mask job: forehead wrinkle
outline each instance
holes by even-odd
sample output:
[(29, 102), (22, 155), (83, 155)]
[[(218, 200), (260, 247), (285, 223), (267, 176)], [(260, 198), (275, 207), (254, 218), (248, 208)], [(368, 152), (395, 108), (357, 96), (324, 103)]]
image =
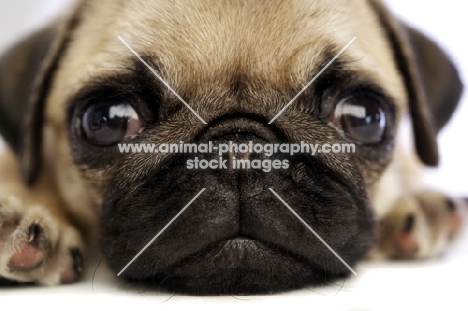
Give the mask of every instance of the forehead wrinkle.
[[(366, 59), (351, 65), (357, 70), (375, 71), (375, 79), (389, 85), (386, 89), (400, 89), (395, 75), (388, 74), (392, 69), (378, 36), (380, 32), (375, 30), (374, 20), (364, 13), (365, 20), (353, 20), (353, 9), (367, 10), (362, 0), (330, 1), (321, 0), (313, 1), (306, 0), (282, 1), (212, 1), (208, 0), (190, 1), (140, 0), (127, 1), (103, 0), (87, 2), (91, 13), (86, 15), (82, 24), (76, 32), (72, 47), (64, 58), (64, 70), (59, 72), (60, 92), (56, 92), (54, 100), (58, 104), (60, 100), (88, 80), (89, 70), (126, 64), (132, 54), (116, 37), (121, 36), (139, 53), (161, 64), (158, 73), (178, 92), (191, 94), (195, 91), (207, 92), (214, 85), (224, 90), (241, 74), (241, 78), (258, 85), (265, 83), (282, 90), (296, 88), (299, 84), (307, 83), (313, 69), (320, 70), (319, 66), (323, 63), (322, 53), (330, 52), (334, 55), (356, 34), (359, 38), (339, 59)], [(144, 68), (147, 73), (153, 75), (150, 71)]]
[[(224, 1), (221, 5), (219, 1), (123, 1), (119, 2), (105, 0), (90, 3), (94, 11), (101, 12), (98, 16), (89, 16), (90, 21), (82, 33), (96, 32), (93, 42), (86, 41), (87, 49), (95, 46), (101, 48), (101, 52), (94, 54), (96, 58), (105, 59), (106, 55), (118, 53), (125, 57), (130, 53), (118, 40), (110, 41), (121, 34), (137, 52), (156, 55), (168, 70), (167, 74), (162, 70), (158, 73), (165, 75), (168, 83), (189, 85), (193, 83), (222, 80), (227, 83), (229, 79), (223, 78), (242, 71), (244, 76), (255, 75), (273, 81), (278, 85), (284, 84), (284, 80), (297, 80), (297, 75), (304, 75), (303, 65), (314, 61), (314, 54), (307, 55), (308, 62), (302, 62), (300, 67), (289, 66), (289, 60), (298, 48), (306, 44), (314, 45), (319, 54), (321, 47), (330, 42), (324, 28), (338, 29), (336, 25), (330, 25), (329, 14), (340, 14), (339, 3), (320, 4), (313, 1), (278, 1), (265, 3), (264, 1)], [(103, 24), (108, 26), (101, 37)], [(115, 21), (115, 26), (107, 23), (109, 19)]]
[[(284, 1), (277, 1), (268, 5), (261, 1), (224, 1), (222, 6), (216, 2), (204, 1), (186, 2), (176, 1), (158, 2), (157, 10), (136, 14), (138, 19), (128, 21), (136, 26), (145, 24), (145, 27), (130, 27), (127, 31), (135, 42), (142, 40), (140, 50), (145, 49), (155, 51), (164, 63), (169, 66), (182, 68), (190, 73), (205, 71), (205, 74), (212, 72), (212, 76), (222, 76), (228, 68), (246, 72), (253, 72), (259, 75), (267, 73), (272, 79), (276, 72), (282, 72), (285, 61), (292, 52), (291, 48), (314, 42), (316, 46), (321, 46), (317, 33), (322, 33), (328, 16), (322, 12), (332, 10), (335, 5), (313, 5), (307, 1), (297, 4)], [(320, 30), (314, 32), (314, 28)]]

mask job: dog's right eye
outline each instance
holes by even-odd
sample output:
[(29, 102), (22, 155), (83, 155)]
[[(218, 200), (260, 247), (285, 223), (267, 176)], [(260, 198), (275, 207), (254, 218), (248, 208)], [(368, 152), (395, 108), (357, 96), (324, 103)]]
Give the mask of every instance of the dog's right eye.
[(109, 103), (103, 102), (91, 104), (86, 110), (82, 116), (81, 121), (81, 126), (82, 134), (89, 143), (102, 146), (106, 146), (121, 142), (130, 140), (136, 136), (142, 128), (142, 123), (138, 114), (132, 106), (126, 103), (117, 103), (113, 102)]

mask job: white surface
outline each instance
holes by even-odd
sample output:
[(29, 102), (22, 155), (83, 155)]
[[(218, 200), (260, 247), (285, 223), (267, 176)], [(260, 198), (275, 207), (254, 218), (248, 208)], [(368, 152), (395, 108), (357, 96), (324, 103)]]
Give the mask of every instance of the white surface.
[[(123, 285), (103, 264), (97, 269), (94, 283), (91, 282), (93, 271), (97, 264), (96, 260), (88, 267), (87, 278), (78, 284), (51, 288), (0, 288), (0, 306), (1, 310), (35, 308), (50, 310), (60, 309), (71, 310), (96, 309), (123, 310), (158, 309), (162, 308), (181, 309), (226, 309), (252, 308), (261, 306), (274, 309), (351, 310), (468, 310), (466, 280), (468, 276), (468, 234), (443, 258), (424, 262), (364, 262), (357, 267), (358, 276), (346, 280), (342, 288), (340, 283), (323, 288), (312, 288), (274, 296), (226, 297), (190, 297), (160, 293), (150, 290), (138, 290), (130, 285)], [(465, 2), (455, 0), (429, 1), (388, 0), (387, 2), (402, 16), (413, 25), (419, 26), (444, 45), (459, 66), (465, 81), (468, 81), (468, 46), (466, 38), (467, 27)], [(458, 110), (453, 120), (440, 136), (442, 159), (440, 171), (430, 173), (430, 182), (451, 193), (468, 196), (467, 169), (465, 164), (468, 157), (465, 135), (468, 131), (468, 103)], [(0, 50), (29, 27), (40, 24), (63, 4), (62, 0), (22, 0), (6, 1), (0, 3)]]

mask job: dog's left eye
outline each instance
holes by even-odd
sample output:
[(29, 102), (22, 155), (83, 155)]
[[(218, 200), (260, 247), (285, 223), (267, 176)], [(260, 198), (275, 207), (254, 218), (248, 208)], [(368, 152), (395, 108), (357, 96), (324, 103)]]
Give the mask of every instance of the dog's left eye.
[(340, 101), (336, 107), (334, 115), (334, 119), (347, 137), (355, 141), (367, 144), (371, 144), (380, 142), (384, 134), (386, 123), (386, 115), (381, 100), (376, 96), (359, 94), (348, 97)]
[(142, 128), (142, 123), (139, 116), (135, 110), (131, 105), (124, 103), (97, 103), (89, 106), (83, 115), (81, 121), (82, 134), (89, 143), (102, 146), (111, 145), (120, 142), (129, 140), (135, 137)]

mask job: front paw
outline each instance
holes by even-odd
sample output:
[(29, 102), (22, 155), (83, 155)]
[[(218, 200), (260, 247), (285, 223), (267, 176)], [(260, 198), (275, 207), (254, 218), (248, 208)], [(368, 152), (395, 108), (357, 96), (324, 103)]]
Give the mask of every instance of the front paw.
[(74, 282), (79, 277), (83, 270), (83, 262), (82, 258), (83, 242), (79, 233), (75, 228), (49, 213), (47, 209), (40, 205), (32, 206), (26, 206), (16, 197), (0, 195), (0, 277), (19, 282), (33, 282), (46, 285)]
[(460, 232), (462, 221), (462, 214), (461, 210), (464, 206), (465, 202), (448, 197), (446, 195), (433, 191), (425, 191), (408, 197), (402, 197), (396, 201), (393, 209), (384, 218), (381, 222), (380, 237), (376, 248), (371, 254), (377, 254), (381, 256), (389, 258), (404, 259), (427, 258), (441, 254), (454, 240)]

